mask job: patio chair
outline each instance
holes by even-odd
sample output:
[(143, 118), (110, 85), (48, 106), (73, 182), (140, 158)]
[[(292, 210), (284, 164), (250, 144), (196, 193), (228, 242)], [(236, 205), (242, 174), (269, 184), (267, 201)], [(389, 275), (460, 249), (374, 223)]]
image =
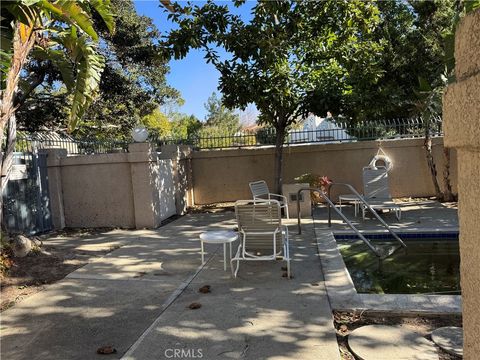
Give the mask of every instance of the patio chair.
[[(388, 177), (388, 172), (386, 167), (379, 167), (375, 168), (365, 167), (363, 171), (364, 198), (374, 210), (385, 209), (390, 211), (394, 211), (397, 218), (399, 221), (401, 218), (401, 207), (393, 201), (390, 192)], [(362, 211), (362, 217), (365, 219), (366, 206), (361, 203)]]
[[(281, 209), (280, 202), (276, 200), (265, 200), (260, 202), (253, 200), (241, 200), (236, 202), (235, 207), (236, 216), (240, 238), (240, 243), (235, 255), (231, 260), (232, 275), (236, 278), (239, 268), (240, 261), (273, 261), (279, 259), (287, 262), (287, 275), (290, 279), (290, 262), (288, 236), (288, 231), (287, 227), (282, 225), (281, 220)], [(235, 261), (237, 262), (235, 271), (232, 265)]]
[(289, 213), (287, 200), (286, 196), (278, 194), (270, 193), (267, 183), (263, 179), (258, 181), (250, 182), (249, 186), (254, 200), (276, 200), (280, 203), (280, 207), (285, 211), (286, 218), (289, 219)]

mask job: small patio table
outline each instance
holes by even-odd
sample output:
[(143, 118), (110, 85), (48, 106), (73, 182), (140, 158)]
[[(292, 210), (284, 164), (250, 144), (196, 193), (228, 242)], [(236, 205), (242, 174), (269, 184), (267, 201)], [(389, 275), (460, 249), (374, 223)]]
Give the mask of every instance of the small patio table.
[(205, 252), (204, 251), (204, 243), (223, 244), (224, 254), (224, 271), (226, 271), (226, 244), (228, 243), (230, 246), (230, 258), (232, 258), (232, 242), (238, 239), (238, 235), (236, 232), (228, 230), (218, 230), (216, 231), (207, 231), (200, 234), (201, 248), (201, 253), (202, 265), (205, 264), (204, 257)]

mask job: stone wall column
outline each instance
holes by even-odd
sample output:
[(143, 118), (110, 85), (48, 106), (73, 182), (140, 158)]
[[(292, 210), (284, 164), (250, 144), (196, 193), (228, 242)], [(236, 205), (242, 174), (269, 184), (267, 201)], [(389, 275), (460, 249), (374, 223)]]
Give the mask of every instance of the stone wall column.
[(191, 156), (192, 148), (188, 146), (164, 145), (161, 149), (160, 158), (165, 159), (171, 159), (172, 161), (175, 190), (175, 202), (177, 214), (185, 214), (188, 207), (192, 205), (191, 196), (192, 187), (191, 180)]
[(48, 182), (50, 204), (50, 208), (52, 219), (53, 228), (56, 230), (62, 230), (65, 226), (64, 203), (63, 198), (62, 177), (61, 173), (62, 159), (67, 157), (67, 149), (43, 149), (42, 152), (47, 154)]
[(480, 235), (480, 84), (480, 9), (464, 17), (457, 28), (455, 43), (456, 75), (456, 83), (449, 85), (444, 95), (443, 108), (445, 140), (445, 146), (457, 148), (458, 164), (458, 178), (460, 237), (461, 277), (464, 341), (464, 359), (478, 359), (480, 352)]
[(157, 178), (156, 171), (158, 171), (157, 160), (157, 153), (153, 145), (149, 143), (133, 143), (129, 145), (128, 160), (130, 164), (133, 195), (134, 202), (135, 226), (137, 229), (146, 228), (155, 228), (159, 226), (161, 222), (159, 212), (160, 212), (159, 199), (157, 188)]

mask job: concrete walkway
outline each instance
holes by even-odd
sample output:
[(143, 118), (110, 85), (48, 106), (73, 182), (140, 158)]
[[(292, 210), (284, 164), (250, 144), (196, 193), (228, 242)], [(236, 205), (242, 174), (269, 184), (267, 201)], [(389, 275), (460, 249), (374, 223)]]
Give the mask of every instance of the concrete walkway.
[[(186, 349), (195, 352), (201, 352), (204, 359), (340, 359), (331, 312), (324, 286), (314, 238), (310, 226), (302, 238), (291, 233), (291, 250), (294, 255), (292, 265), (294, 278), (290, 280), (282, 277), (284, 262), (241, 262), (238, 279), (233, 280), (228, 273), (223, 272), (222, 264), (215, 258), (201, 271), (175, 303), (165, 311), (130, 350), (123, 359), (135, 360), (166, 359), (176, 350)], [(211, 285), (212, 293), (202, 294), (197, 290), (204, 285)], [(194, 301), (203, 305), (200, 309), (192, 310), (187, 307)]]
[[(186, 216), (155, 231), (116, 231), (111, 234), (122, 238), (122, 247), (72, 273), (65, 279), (34, 295), (1, 314), (1, 357), (10, 360), (30, 359), (93, 359), (106, 357), (95, 353), (98, 347), (112, 344), (118, 351), (108, 358), (155, 359), (170, 358), (183, 349), (183, 358), (192, 358), (195, 351), (198, 359), (201, 352), (204, 359), (228, 359), (232, 358), (265, 359), (298, 358), (307, 359), (334, 359), (339, 357), (329, 304), (326, 295), (313, 235), (308, 224), (302, 238), (293, 236), (291, 250), (294, 254), (293, 269), (294, 279), (288, 280), (282, 277), (281, 263), (241, 263), (239, 279), (233, 280), (223, 269), (221, 248), (206, 245), (211, 254), (218, 251), (202, 269), (200, 262), (198, 234), (208, 228), (231, 228), (234, 224), (232, 213), (221, 214), (203, 214)], [(212, 285), (212, 294), (200, 294), (196, 289), (205, 284)], [(202, 304), (201, 309), (191, 310), (186, 307), (194, 301)]]

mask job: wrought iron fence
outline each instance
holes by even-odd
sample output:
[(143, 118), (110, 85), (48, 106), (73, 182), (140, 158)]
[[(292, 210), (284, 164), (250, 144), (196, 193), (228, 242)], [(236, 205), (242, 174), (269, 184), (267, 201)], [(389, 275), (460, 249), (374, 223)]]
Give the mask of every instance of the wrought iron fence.
[[(313, 143), (351, 142), (381, 139), (410, 138), (424, 137), (426, 132), (426, 123), (420, 118), (411, 118), (409, 119), (396, 119), (385, 121), (369, 121), (354, 123), (335, 121), (330, 121), (326, 125), (315, 130), (293, 130), (289, 131), (284, 141), (285, 145)], [(274, 128), (263, 128), (256, 131), (239, 131), (235, 133), (225, 134), (214, 133), (206, 136), (193, 136), (189, 139), (156, 139), (156, 143), (160, 145), (166, 143), (187, 144), (199, 149), (210, 149), (274, 145), (276, 140), (276, 132)], [(443, 134), (441, 117), (431, 121), (429, 125), (429, 132), (431, 136), (439, 136)]]
[(93, 138), (75, 138), (69, 135), (53, 133), (29, 133), (19, 132), (17, 135), (17, 140), (15, 150), (23, 152), (33, 152), (34, 149), (39, 150), (49, 148), (59, 148), (66, 149), (69, 155), (75, 155), (98, 154), (106, 153), (127, 152), (128, 146), (128, 142), (113, 140), (100, 140)]
[[(382, 139), (409, 138), (424, 137), (426, 132), (426, 123), (420, 118), (411, 118), (409, 119), (397, 119), (385, 121), (369, 121), (354, 123), (350, 123), (338, 121), (329, 121), (326, 126), (322, 124), (315, 130), (290, 130), (284, 140), (285, 145), (317, 143), (351, 142)], [(161, 137), (151, 134), (148, 140), (159, 148), (163, 145), (171, 144), (180, 145), (189, 145), (197, 149), (209, 149), (255, 147), (275, 144), (276, 138), (276, 131), (272, 128), (262, 128), (255, 131), (244, 130), (233, 133), (221, 133), (217, 131), (209, 134), (205, 129), (199, 134), (194, 134), (187, 138)], [(128, 142), (115, 140), (100, 140), (92, 138), (75, 138), (71, 136), (52, 133), (18, 133), (16, 151), (32, 152), (32, 146), (38, 149), (51, 148), (64, 148), (71, 155), (112, 153), (128, 151)], [(441, 136), (443, 133), (441, 117), (431, 121), (428, 127), (430, 136)]]
[(159, 136), (156, 134), (149, 134), (148, 139), (149, 142), (155, 144), (159, 150), (163, 145), (185, 145), (194, 146), (195, 144), (195, 137), (186, 138), (176, 137), (163, 137)]

